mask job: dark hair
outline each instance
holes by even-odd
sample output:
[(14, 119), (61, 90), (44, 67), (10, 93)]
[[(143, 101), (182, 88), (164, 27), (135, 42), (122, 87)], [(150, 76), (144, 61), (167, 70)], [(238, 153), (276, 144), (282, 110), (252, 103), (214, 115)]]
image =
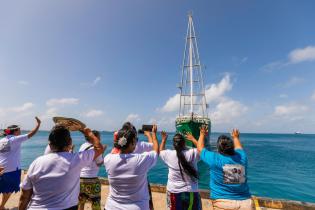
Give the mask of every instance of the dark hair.
[[(92, 130), (92, 132), (99, 140), (100, 138), (100, 132), (96, 130)], [(85, 137), (86, 141), (90, 142), (89, 141), (89, 139), (86, 135)]]
[(13, 135), (14, 132), (20, 129), (21, 128), (17, 125), (11, 125), (7, 127), (4, 131), (4, 135)]
[[(136, 137), (136, 132), (132, 129), (128, 128), (126, 129), (122, 129), (118, 131), (117, 139), (118, 140), (114, 142), (114, 146), (119, 149), (124, 150), (128, 148), (131, 143), (133, 143), (133, 141)], [(123, 139), (121, 138), (125, 138), (127, 142), (126, 143), (126, 144), (122, 146), (122, 145), (119, 144), (120, 139)]]
[(197, 170), (187, 161), (184, 154), (183, 155), (183, 151), (185, 148), (185, 141), (184, 137), (180, 134), (175, 134), (174, 138), (173, 139), (173, 145), (177, 155), (179, 168), (180, 168), (180, 172), (183, 179), (184, 181), (184, 178), (182, 168), (183, 168), (185, 173), (192, 179), (194, 180), (199, 178)]
[(128, 122), (125, 122), (122, 127), (121, 129), (132, 129), (137, 135), (137, 131), (135, 127), (132, 123)]
[(49, 141), (51, 145), (57, 149), (57, 151), (63, 151), (65, 147), (69, 146), (72, 142), (70, 132), (65, 126), (59, 125), (57, 125), (53, 127), (49, 135)]
[(225, 135), (222, 135), (218, 137), (217, 144), (218, 152), (221, 154), (226, 155), (230, 155), (230, 156), (235, 154), (234, 149), (234, 144), (231, 138)]

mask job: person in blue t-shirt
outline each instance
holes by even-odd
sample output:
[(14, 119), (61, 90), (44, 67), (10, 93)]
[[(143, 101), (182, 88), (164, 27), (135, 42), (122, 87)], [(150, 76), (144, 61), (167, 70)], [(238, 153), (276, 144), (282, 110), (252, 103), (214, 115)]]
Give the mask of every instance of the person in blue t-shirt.
[(231, 135), (232, 139), (224, 134), (218, 137), (217, 145), (218, 153), (207, 150), (204, 145), (204, 140), (207, 133), (206, 128), (201, 128), (197, 148), (200, 155), (200, 159), (210, 167), (210, 197), (212, 200), (214, 210), (228, 209), (229, 210), (235, 209), (242, 210), (250, 210), (254, 209), (247, 181), (247, 157), (245, 152), (243, 149), (239, 139), (239, 131), (234, 128)]

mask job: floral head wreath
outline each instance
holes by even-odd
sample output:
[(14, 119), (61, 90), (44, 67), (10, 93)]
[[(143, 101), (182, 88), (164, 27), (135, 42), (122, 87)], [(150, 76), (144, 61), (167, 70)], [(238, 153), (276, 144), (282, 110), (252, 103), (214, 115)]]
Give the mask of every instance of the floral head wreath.
[(118, 145), (122, 147), (126, 145), (127, 144), (127, 140), (124, 136), (118, 139)]

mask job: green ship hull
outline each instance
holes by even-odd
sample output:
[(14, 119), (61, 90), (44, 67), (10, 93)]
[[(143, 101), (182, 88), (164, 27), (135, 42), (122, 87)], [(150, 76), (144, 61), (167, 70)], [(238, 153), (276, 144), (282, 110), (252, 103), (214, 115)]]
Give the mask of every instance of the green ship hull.
[[(198, 141), (200, 133), (200, 128), (202, 125), (206, 125), (208, 128), (208, 135), (206, 138), (205, 142), (205, 146), (209, 149), (210, 149), (210, 140), (211, 126), (211, 122), (209, 118), (200, 118), (182, 117), (178, 117), (176, 120), (175, 127), (176, 125), (176, 132), (181, 134), (184, 135), (187, 133), (191, 133)], [(188, 147), (195, 148), (195, 145), (190, 141), (186, 139), (186, 146)]]

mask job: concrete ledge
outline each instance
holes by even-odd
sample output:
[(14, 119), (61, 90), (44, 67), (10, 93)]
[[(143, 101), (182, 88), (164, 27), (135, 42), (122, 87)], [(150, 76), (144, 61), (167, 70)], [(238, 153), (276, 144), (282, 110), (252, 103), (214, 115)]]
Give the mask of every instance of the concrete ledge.
[[(315, 203), (311, 203), (298, 201), (275, 199), (270, 198), (260, 197), (253, 196), (253, 200), (255, 201), (256, 209), (259, 209), (256, 207), (261, 207), (271, 209), (276, 209), (295, 210), (315, 210)], [(159, 184), (154, 184), (150, 183), (151, 189), (152, 192), (162, 193), (166, 193), (166, 186)], [(210, 192), (207, 190), (200, 190), (199, 193), (200, 191), (201, 198), (210, 200), (209, 197)], [(102, 184), (104, 185), (108, 185), (108, 179), (101, 177), (100, 179)]]

